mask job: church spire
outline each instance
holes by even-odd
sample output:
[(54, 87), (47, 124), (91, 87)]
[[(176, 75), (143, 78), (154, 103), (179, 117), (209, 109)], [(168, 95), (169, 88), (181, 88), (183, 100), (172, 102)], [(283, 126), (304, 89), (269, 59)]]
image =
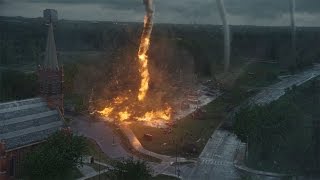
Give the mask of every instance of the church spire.
[(57, 58), (56, 48), (53, 31), (53, 26), (51, 22), (49, 25), (49, 27), (47, 41), (46, 51), (45, 56), (45, 58), (43, 66), (46, 69), (55, 70), (59, 70), (59, 66)]

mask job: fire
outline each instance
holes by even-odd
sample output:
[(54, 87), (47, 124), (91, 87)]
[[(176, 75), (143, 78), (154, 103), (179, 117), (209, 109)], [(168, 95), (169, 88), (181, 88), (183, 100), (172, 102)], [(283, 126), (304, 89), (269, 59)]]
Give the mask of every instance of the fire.
[(166, 110), (162, 111), (153, 111), (145, 113), (146, 114), (142, 117), (137, 117), (135, 118), (139, 121), (150, 121), (154, 119), (158, 119), (169, 120), (171, 119), (171, 112), (172, 110), (169, 106)]
[(128, 100), (128, 97), (123, 97), (119, 96), (115, 98), (114, 101), (115, 104), (121, 104), (125, 101)]
[(131, 116), (132, 115), (128, 112), (128, 108), (126, 108), (126, 110), (122, 112), (119, 112), (118, 114), (120, 122), (121, 121), (128, 120)]
[(110, 107), (108, 107), (104, 108), (102, 111), (98, 111), (98, 113), (106, 117), (109, 117), (111, 114), (114, 108)]
[(144, 99), (145, 97), (149, 88), (149, 82), (150, 78), (148, 68), (148, 58), (147, 53), (149, 49), (150, 45), (150, 39), (152, 27), (152, 15), (146, 15), (144, 19), (144, 29), (142, 34), (141, 41), (138, 54), (140, 68), (139, 70), (141, 78), (141, 82), (138, 97), (139, 101), (145, 100)]
[[(139, 71), (141, 79), (140, 84), (139, 90), (137, 96), (138, 100), (130, 98), (130, 99), (126, 96), (119, 96), (115, 98), (111, 101), (107, 107), (101, 111), (97, 111), (99, 114), (108, 118), (118, 119), (120, 121), (124, 121), (132, 119), (135, 119), (139, 121), (151, 121), (154, 119), (170, 120), (172, 111), (171, 107), (168, 107), (164, 110), (149, 111), (145, 113), (141, 117), (141, 112), (137, 108), (141, 107), (144, 108), (145, 106), (140, 104), (143, 102), (146, 103), (145, 98), (149, 89), (150, 74), (148, 68), (149, 59), (147, 54), (150, 46), (152, 28), (153, 26), (153, 19), (152, 0), (145, 0), (144, 2), (146, 6), (146, 14), (144, 18), (144, 26), (143, 31), (141, 37), (138, 55)], [(118, 85), (118, 80), (116, 82)], [(129, 89), (129, 94), (131, 91)], [(130, 105), (127, 104), (130, 103)]]

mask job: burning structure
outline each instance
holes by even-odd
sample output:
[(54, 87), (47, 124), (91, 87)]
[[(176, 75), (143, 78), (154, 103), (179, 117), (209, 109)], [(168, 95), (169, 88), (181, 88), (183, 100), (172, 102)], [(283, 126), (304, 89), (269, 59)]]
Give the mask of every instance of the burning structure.
[[(153, 15), (152, 0), (144, 0), (143, 2), (145, 6), (146, 14), (144, 18), (144, 27), (142, 32), (138, 54), (136, 59), (138, 62), (138, 70), (140, 78), (140, 84), (137, 91), (129, 89), (121, 92), (119, 90), (120, 95), (116, 95), (115, 98), (111, 99), (105, 107), (101, 111), (97, 111), (97, 113), (109, 119), (115, 119), (121, 122), (122, 121), (132, 120), (134, 119), (140, 121), (149, 121), (157, 119), (166, 120), (170, 120), (171, 118), (172, 108), (167, 104), (162, 105), (162, 107), (156, 109), (163, 109), (161, 110), (154, 110), (148, 106), (146, 102), (147, 94), (150, 88), (150, 76), (148, 64), (149, 62), (149, 58), (147, 54), (150, 46), (152, 29), (153, 27)], [(114, 82), (118, 85), (118, 79)]]

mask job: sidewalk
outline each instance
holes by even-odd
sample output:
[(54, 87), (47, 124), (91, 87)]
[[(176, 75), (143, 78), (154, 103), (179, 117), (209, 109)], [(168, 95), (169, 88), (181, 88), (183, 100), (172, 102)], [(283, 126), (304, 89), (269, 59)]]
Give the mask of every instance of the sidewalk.
[(278, 173), (262, 171), (253, 169), (246, 166), (244, 162), (246, 147), (244, 142), (243, 145), (239, 148), (234, 161), (234, 167), (240, 171), (251, 174), (253, 174), (261, 176), (265, 176), (277, 178), (294, 177), (294, 175), (292, 174), (288, 174)]
[[(109, 171), (109, 169), (113, 168), (112, 166), (98, 161), (94, 161), (95, 164), (98, 164), (102, 166), (107, 167), (107, 169), (101, 170), (100, 173), (96, 171), (96, 170), (89, 166), (84, 164), (82, 167), (78, 167), (79, 170), (83, 176), (83, 177), (76, 179), (79, 180), (84, 180), (97, 176), (97, 175), (105, 173)], [(87, 156), (83, 158), (83, 162), (86, 163), (90, 163), (90, 159), (92, 159), (88, 156)]]
[[(123, 133), (128, 139), (130, 143), (131, 146), (137, 151), (143, 154), (159, 159), (164, 162), (175, 162), (176, 160), (176, 158), (165, 155), (159, 154), (145, 149), (142, 145), (138, 139), (129, 127), (125, 125), (121, 125), (120, 128)], [(187, 159), (182, 157), (179, 157), (177, 158), (178, 162), (183, 163), (188, 162), (195, 163), (196, 161)]]

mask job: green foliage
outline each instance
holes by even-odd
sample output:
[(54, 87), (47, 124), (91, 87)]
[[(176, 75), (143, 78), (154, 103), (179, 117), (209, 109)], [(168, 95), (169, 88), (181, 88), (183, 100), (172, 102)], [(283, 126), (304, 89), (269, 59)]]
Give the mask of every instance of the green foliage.
[(246, 67), (246, 68), (237, 80), (236, 82), (236, 86), (253, 87), (261, 87), (266, 86), (277, 81), (281, 69), (280, 69), (278, 64), (255, 63), (253, 63)]
[(47, 142), (46, 142), (38, 147), (33, 151), (29, 153), (23, 161), (22, 165), (23, 171), (23, 176), (29, 179), (66, 179), (68, 174), (72, 174), (72, 170), (78, 166), (82, 164), (81, 157), (86, 153), (88, 148), (86, 143), (85, 138), (62, 132), (58, 132), (48, 138)]
[[(65, 99), (65, 103), (67, 106), (69, 105), (74, 107), (74, 109), (76, 112), (80, 112), (86, 109), (87, 109), (87, 105), (84, 98), (85, 98), (84, 95), (78, 94), (76, 92), (75, 85), (75, 81), (76, 77), (79, 72), (79, 64), (68, 64), (64, 66), (64, 89)], [(78, 82), (81, 83), (83, 82)]]
[(37, 95), (38, 85), (37, 80), (37, 76), (35, 73), (27, 74), (22, 72), (10, 70), (5, 70), (7, 71), (0, 71), (0, 101), (6, 101), (16, 99), (22, 99), (29, 98), (33, 97)]
[(266, 169), (278, 171), (298, 171), (306, 167), (311, 167), (312, 155), (305, 153), (313, 151), (307, 148), (311, 146), (312, 142), (310, 131), (305, 128), (305, 127), (311, 124), (312, 120), (320, 117), (318, 110), (320, 106), (320, 89), (318, 81), (312, 81), (300, 87), (293, 86), (291, 89), (286, 90), (287, 94), (271, 104), (262, 106), (249, 106), (242, 109), (235, 115), (234, 131), (241, 140), (248, 143), (249, 149), (249, 154), (248, 165), (266, 170)]
[(72, 94), (74, 90), (74, 82), (75, 76), (76, 76), (78, 72), (78, 68), (77, 64), (69, 64), (64, 66), (64, 93), (67, 94)]
[(75, 109), (73, 109), (77, 112), (80, 112), (86, 109), (87, 109), (87, 105), (84, 100), (84, 99), (81, 95), (75, 94), (70, 94), (65, 96), (65, 100), (66, 104), (70, 104), (69, 103), (73, 105)]
[(135, 180), (147, 180), (151, 178), (151, 175), (152, 171), (145, 161), (137, 160), (132, 159), (134, 158), (130, 158), (125, 160), (117, 162), (114, 167), (114, 168), (110, 170), (111, 179), (118, 180), (128, 180), (126, 179)]
[(160, 174), (161, 175), (158, 175), (152, 178), (152, 180), (178, 180), (181, 179), (176, 177), (164, 175)]

